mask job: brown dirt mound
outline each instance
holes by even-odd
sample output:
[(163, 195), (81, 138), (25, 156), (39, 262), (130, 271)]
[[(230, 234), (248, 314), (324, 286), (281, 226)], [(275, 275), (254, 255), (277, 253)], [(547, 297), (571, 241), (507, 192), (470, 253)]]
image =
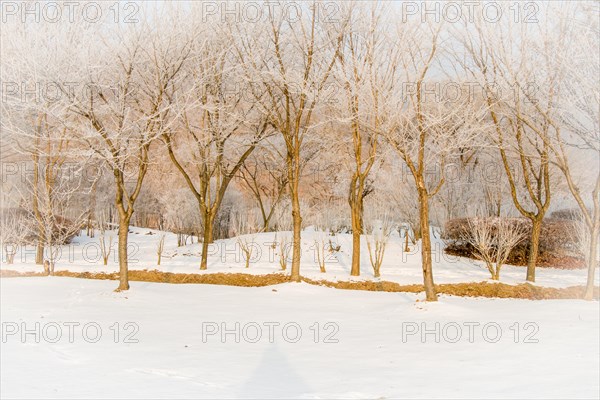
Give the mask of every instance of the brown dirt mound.
[(46, 276), (46, 274), (42, 272), (20, 272), (12, 270), (0, 269), (0, 277), (4, 278), (5, 277), (25, 277), (42, 276)]
[[(192, 274), (164, 272), (157, 270), (130, 270), (129, 275), (129, 281), (159, 282), (160, 283), (183, 284), (188, 283), (226, 285), (248, 287), (255, 287), (266, 286), (283, 283), (289, 281), (289, 277), (279, 273), (264, 275), (255, 275), (240, 273), (226, 273)], [(88, 279), (109, 280), (119, 280), (119, 273), (91, 272), (75, 272), (64, 270), (54, 272), (54, 276), (72, 277)], [(28, 272), (22, 273), (15, 271), (2, 269), (0, 272), (0, 277), (46, 276), (44, 273), (36, 272)]]
[[(466, 297), (511, 298), (529, 299), (533, 300), (552, 299), (582, 299), (585, 288), (585, 285), (562, 288), (540, 287), (524, 283), (519, 285), (510, 285), (502, 283), (491, 283), (483, 281), (481, 282), (450, 284), (443, 284), (435, 285), (438, 294), (443, 294)], [(306, 282), (317, 285), (331, 287), (340, 289), (395, 292), (402, 292), (417, 293), (425, 291), (423, 285), (414, 284), (412, 285), (401, 285), (397, 283), (388, 281), (374, 282), (370, 281), (352, 282), (313, 281), (306, 278), (302, 278)], [(598, 299), (600, 292), (600, 287), (595, 287), (594, 297)]]
[[(535, 300), (550, 299), (582, 299), (585, 287), (583, 285), (564, 288), (555, 288), (534, 286), (529, 284), (511, 285), (502, 283), (475, 282), (471, 283), (445, 284), (436, 285), (436, 289), (439, 294), (467, 297), (514, 298)], [(254, 275), (238, 273), (189, 274), (164, 272), (156, 270), (134, 270), (129, 272), (129, 280), (138, 281), (180, 284), (190, 283), (197, 284), (210, 284), (249, 287), (261, 287), (290, 282), (289, 276), (279, 273), (264, 275)], [(355, 290), (417, 293), (425, 291), (422, 284), (402, 285), (394, 282), (382, 281), (335, 282), (302, 278), (303, 282), (315, 285), (348, 290)], [(53, 275), (88, 279), (115, 280), (119, 279), (118, 273), (57, 271)], [(0, 277), (4, 278), (17, 277), (33, 277), (46, 276), (42, 272), (27, 272), (23, 273), (12, 270), (4, 270), (0, 271)], [(594, 287), (594, 298), (599, 299), (600, 287)]]

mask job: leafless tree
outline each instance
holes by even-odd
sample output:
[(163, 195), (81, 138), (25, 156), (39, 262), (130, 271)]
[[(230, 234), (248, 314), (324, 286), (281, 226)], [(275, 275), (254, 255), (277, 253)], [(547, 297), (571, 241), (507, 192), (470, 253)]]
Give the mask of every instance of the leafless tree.
[(240, 66), (235, 57), (235, 53), (227, 37), (213, 33), (209, 40), (197, 40), (194, 44), (193, 52), (194, 62), (190, 67), (188, 77), (180, 84), (190, 86), (191, 90), (181, 97), (180, 102), (181, 117), (176, 130), (168, 130), (162, 137), (171, 160), (196, 198), (203, 225), (203, 239), (200, 269), (207, 269), (208, 245), (213, 242), (214, 224), (229, 185), (260, 142), (269, 131), (265, 116), (257, 111), (254, 102), (248, 101), (246, 92), (230, 85), (240, 73)]
[(247, 188), (255, 199), (261, 212), (263, 231), (269, 231), (272, 226), (272, 220), (278, 205), (284, 197), (288, 185), (287, 176), (287, 171), (284, 164), (280, 161), (283, 159), (275, 147), (268, 144), (258, 149), (244, 164), (240, 170), (240, 176), (243, 186)]
[(281, 234), (281, 238), (277, 241), (277, 245), (279, 257), (279, 262), (281, 270), (287, 270), (287, 267), (290, 253), (292, 249), (293, 242), (290, 240), (289, 236), (285, 234)]
[(525, 224), (518, 220), (500, 217), (493, 218), (472, 218), (468, 219), (468, 230), (462, 234), (463, 240), (473, 246), (476, 254), (486, 265), (490, 273), (493, 280), (499, 280), (501, 267), (505, 263), (514, 247), (526, 239), (528, 230)]
[(336, 78), (343, 88), (339, 124), (342, 131), (350, 138), (351, 169), (347, 201), (350, 206), (353, 242), (351, 276), (360, 276), (360, 239), (363, 229), (364, 198), (375, 189), (368, 178), (379, 155), (380, 138), (390, 126), (382, 113), (385, 108), (381, 106), (399, 89), (399, 84), (394, 75), (400, 61), (396, 53), (400, 50), (399, 46), (390, 45), (389, 37), (385, 36), (385, 27), (389, 21), (384, 18), (389, 14), (390, 9), (374, 2), (371, 6), (361, 7), (350, 7), (350, 24), (345, 34), (342, 47), (339, 52)]
[[(342, 43), (343, 29), (338, 29), (343, 23), (331, 23), (318, 17), (318, 8), (314, 3), (300, 18), (293, 20), (280, 12), (270, 13), (265, 24), (238, 24), (231, 40), (235, 42), (240, 61), (244, 66), (244, 77), (260, 111), (266, 115), (269, 123), (284, 139), (286, 150), (285, 160), (287, 169), (288, 185), (291, 202), (293, 229), (293, 247), (291, 277), (292, 281), (300, 281), (301, 234), (302, 222), (299, 185), (301, 174), (302, 155), (303, 144), (308, 134), (314, 132), (313, 118), (321, 96), (325, 90)], [(239, 36), (244, 40), (234, 40)]]
[[(542, 222), (550, 205), (552, 195), (549, 138), (555, 134), (554, 127), (541, 119), (532, 120), (527, 118), (538, 106), (549, 112), (557, 107), (554, 89), (559, 79), (559, 70), (549, 72), (546, 77), (545, 85), (539, 86), (538, 75), (542, 67), (537, 61), (538, 55), (535, 49), (539, 42), (550, 39), (543, 34), (543, 24), (515, 24), (505, 19), (501, 23), (493, 24), (479, 20), (467, 32), (466, 49), (470, 56), (470, 71), (482, 88), (488, 107), (489, 117), (494, 126), (493, 139), (494, 145), (498, 148), (514, 205), (521, 214), (532, 222), (532, 226), (526, 280), (535, 282), (535, 269), (537, 261)], [(539, 90), (545, 91), (544, 104), (535, 105), (531, 102), (530, 93)]]
[(109, 227), (103, 214), (98, 221), (99, 239), (100, 251), (103, 262), (103, 265), (107, 265), (111, 253), (113, 248), (113, 235), (110, 234), (110, 231), (107, 236), (107, 231)]
[(386, 215), (384, 215), (375, 220), (370, 218), (367, 224), (367, 231), (365, 237), (371, 265), (374, 271), (374, 277), (379, 278), (385, 252), (386, 246), (392, 231), (392, 224), (390, 218)]
[(520, 121), (535, 133), (549, 150), (550, 163), (558, 168), (564, 177), (568, 188), (579, 209), (581, 220), (588, 232), (580, 235), (580, 244), (586, 244), (585, 257), (588, 268), (587, 282), (584, 298), (589, 300), (593, 299), (593, 291), (595, 271), (598, 265), (598, 243), (600, 239), (600, 168), (597, 163), (600, 152), (600, 101), (598, 80), (594, 78), (600, 71), (598, 40), (599, 27), (598, 18), (598, 8), (581, 3), (555, 9), (553, 21), (544, 21), (540, 28), (544, 39), (532, 49), (540, 63), (533, 64), (538, 90), (534, 91), (521, 90), (531, 106), (528, 113), (519, 116)]
[[(440, 37), (443, 24), (399, 24), (397, 42), (403, 42), (405, 47), (401, 55), (401, 67), (398, 73), (407, 84), (402, 92), (396, 107), (398, 117), (397, 128), (386, 135), (389, 144), (402, 159), (407, 166), (412, 176), (419, 201), (419, 223), (421, 235), (421, 248), (423, 275), (427, 301), (437, 301), (433, 280), (430, 229), (430, 200), (443, 187), (446, 161), (455, 153), (469, 144), (475, 136), (480, 134), (482, 127), (479, 110), (469, 100), (469, 96), (459, 96), (455, 99), (449, 100), (440, 92), (433, 97), (426, 95), (432, 91), (430, 85), (441, 84), (429, 77), (431, 71), (440, 59), (439, 53), (441, 44)], [(460, 82), (453, 82), (461, 86)]]
[(258, 223), (258, 219), (255, 213), (249, 210), (245, 210), (240, 212), (234, 213), (233, 217), (234, 233), (236, 237), (236, 241), (240, 248), (244, 256), (245, 263), (245, 267), (249, 268), (256, 246), (256, 236), (261, 230)]
[(162, 233), (163, 234), (160, 234), (156, 249), (157, 257), (157, 264), (159, 267), (161, 263), (161, 259), (164, 251), (164, 246), (166, 234)]
[(77, 74), (70, 77), (79, 79), (89, 90), (69, 93), (70, 109), (74, 116), (80, 142), (88, 149), (87, 155), (102, 160), (114, 174), (115, 204), (119, 217), (118, 246), (120, 273), (120, 281), (117, 290), (129, 289), (128, 276), (127, 243), (130, 222), (150, 163), (150, 145), (169, 128), (171, 123), (175, 82), (190, 53), (189, 42), (181, 32), (169, 32), (165, 29), (152, 30), (147, 24), (136, 24), (135, 28), (120, 27), (96, 50), (96, 58), (89, 57), (83, 61)]
[(1, 223), (0, 234), (0, 245), (7, 265), (14, 264), (14, 259), (19, 247), (24, 246), (27, 242), (26, 240), (27, 230), (22, 228), (27, 224), (24, 219), (24, 215), (13, 208), (11, 208), (0, 210)]

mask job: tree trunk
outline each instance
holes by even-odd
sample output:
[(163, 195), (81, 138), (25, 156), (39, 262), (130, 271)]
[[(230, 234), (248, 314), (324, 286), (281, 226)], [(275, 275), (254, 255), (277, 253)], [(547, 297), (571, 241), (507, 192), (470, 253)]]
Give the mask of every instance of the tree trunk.
[(597, 266), (598, 248), (598, 243), (600, 232), (599, 227), (595, 227), (591, 233), (591, 239), (589, 251), (587, 258), (588, 258), (588, 267), (587, 282), (584, 297), (585, 300), (592, 300), (594, 292), (594, 286), (595, 270)]
[(36, 264), (40, 265), (43, 264), (44, 258), (44, 247), (43, 243), (39, 242), (38, 242), (36, 250), (36, 256), (35, 261), (36, 259)]
[(492, 280), (499, 281), (500, 279), (500, 271), (498, 266), (496, 266), (496, 268), (492, 275)]
[(360, 247), (360, 239), (362, 232), (362, 222), (360, 217), (362, 213), (361, 206), (362, 208), (362, 202), (356, 200), (351, 197), (350, 201), (351, 215), (352, 237), (352, 253), (351, 276), (360, 276), (360, 254), (361, 256)]
[(420, 226), (414, 229), (413, 230), (413, 237), (414, 239), (413, 244), (416, 244), (422, 237), (421, 232), (421, 228)]
[(419, 190), (420, 218), (421, 244), (422, 266), (425, 292), (426, 292), (426, 301), (437, 301), (437, 295), (435, 290), (432, 269), (431, 242), (429, 220), (428, 196), (423, 185)]
[(129, 290), (128, 273), (128, 259), (127, 255), (128, 237), (130, 218), (126, 217), (119, 217), (118, 242), (119, 271), (119, 285), (117, 291)]
[(200, 270), (206, 270), (207, 268), (208, 247), (211, 242), (212, 244), (213, 237), (212, 230), (213, 232), (214, 216), (210, 212), (206, 212), (204, 216), (204, 226), (203, 239), (202, 250)]
[(532, 231), (530, 241), (530, 245), (528, 259), (527, 272), (526, 281), (531, 282), (535, 282), (535, 269), (537, 261), (539, 250), (539, 243), (541, 232), (542, 222), (542, 218), (537, 218), (532, 220)]
[(292, 209), (293, 235), (292, 264), (291, 269), (291, 280), (295, 282), (300, 282), (300, 271), (301, 249), (301, 229), (302, 221), (300, 209), (299, 196), (296, 186), (291, 191)]

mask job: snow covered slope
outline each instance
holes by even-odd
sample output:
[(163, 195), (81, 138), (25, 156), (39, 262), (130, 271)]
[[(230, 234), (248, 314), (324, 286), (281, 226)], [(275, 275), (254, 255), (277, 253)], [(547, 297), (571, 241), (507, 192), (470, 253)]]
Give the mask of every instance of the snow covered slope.
[[(191, 273), (236, 272), (255, 274), (269, 274), (280, 270), (279, 258), (280, 248), (278, 243), (287, 238), (291, 241), (291, 232), (264, 233), (242, 237), (255, 244), (249, 268), (245, 268), (245, 259), (237, 238), (217, 241), (209, 246), (208, 267), (206, 271), (199, 271), (201, 246), (198, 242), (177, 248), (177, 236), (171, 233), (131, 227), (129, 238), (129, 269), (157, 269), (170, 272)], [(302, 232), (302, 255), (301, 274), (312, 279), (341, 280), (375, 280), (366, 245), (363, 238), (361, 252), (361, 277), (350, 278), (352, 239), (350, 234), (338, 234), (330, 236), (309, 228)], [(56, 270), (86, 271), (95, 272), (106, 271), (111, 272), (118, 271), (116, 231), (108, 231), (107, 235), (113, 236), (112, 251), (107, 266), (102, 265), (98, 232), (94, 239), (83, 235), (75, 238), (72, 244), (62, 248), (60, 258), (56, 263)], [(403, 252), (404, 242), (395, 231), (388, 242), (381, 271), (381, 279), (405, 284), (422, 283), (421, 257), (418, 246), (410, 245), (410, 251)], [(490, 275), (483, 263), (469, 259), (445, 254), (443, 241), (433, 238), (433, 272), (436, 283), (480, 282), (489, 279)], [(587, 270), (563, 270), (551, 268), (537, 268), (536, 273), (536, 284), (541, 286), (561, 287), (585, 284)], [(19, 248), (13, 265), (2, 264), (2, 268), (20, 271), (42, 271), (42, 267), (35, 264), (35, 247)], [(501, 283), (518, 284), (525, 282), (526, 268), (504, 265), (501, 274)], [(333, 246), (340, 246), (339, 251), (326, 254), (325, 264), (327, 272), (321, 273), (317, 264), (316, 243), (324, 240), (328, 249), (330, 239)], [(157, 266), (156, 249), (162, 234), (166, 235), (161, 265)], [(595, 277), (600, 282), (600, 272)]]

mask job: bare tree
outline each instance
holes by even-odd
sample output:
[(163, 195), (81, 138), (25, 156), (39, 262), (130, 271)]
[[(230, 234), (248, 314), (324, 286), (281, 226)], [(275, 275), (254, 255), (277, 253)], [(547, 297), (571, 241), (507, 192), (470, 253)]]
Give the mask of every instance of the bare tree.
[(164, 246), (166, 234), (162, 233), (163, 234), (160, 234), (156, 249), (157, 257), (157, 264), (159, 267), (161, 263), (161, 259), (164, 251)]
[(349, 12), (351, 25), (347, 30), (338, 57), (339, 70), (336, 76), (343, 88), (344, 97), (341, 103), (341, 129), (351, 137), (351, 155), (352, 163), (347, 200), (350, 207), (353, 241), (351, 276), (360, 276), (360, 239), (363, 229), (364, 199), (374, 189), (368, 177), (378, 157), (380, 137), (389, 126), (385, 126), (385, 120), (380, 103), (385, 103), (399, 89), (394, 73), (397, 68), (399, 47), (390, 45), (383, 29), (387, 22), (382, 18), (390, 9), (374, 3), (372, 7), (352, 7)]
[(431, 80), (428, 75), (439, 59), (441, 24), (417, 24), (413, 26), (403, 24), (398, 27), (399, 36), (397, 40), (405, 44), (405, 49), (402, 53), (400, 76), (407, 84), (396, 108), (398, 116), (397, 128), (386, 136), (390, 145), (406, 164), (412, 176), (419, 201), (419, 224), (421, 235), (421, 249), (423, 276), (427, 301), (436, 301), (437, 297), (434, 285), (432, 267), (430, 230), (430, 200), (440, 190), (444, 183), (445, 164), (448, 158), (472, 141), (482, 128), (478, 111), (469, 100), (468, 96), (461, 96), (451, 101), (438, 92), (433, 99), (427, 95), (436, 82)]
[[(146, 25), (139, 24), (132, 30), (122, 30), (104, 43), (104, 47), (98, 49), (98, 59), (88, 58), (82, 67), (79, 77), (90, 90), (69, 94), (71, 100), (70, 109), (75, 116), (80, 141), (89, 149), (88, 155), (97, 157), (108, 165), (114, 176), (115, 204), (119, 217), (118, 245), (120, 276), (118, 290), (129, 290), (128, 275), (127, 245), (130, 222), (149, 166), (151, 144), (169, 128), (176, 79), (190, 53), (187, 40), (176, 32), (169, 36), (162, 31), (158, 34)], [(175, 43), (174, 36), (179, 38)]]
[(247, 188), (255, 199), (261, 212), (263, 231), (269, 231), (272, 226), (271, 222), (277, 208), (284, 196), (288, 185), (287, 176), (287, 171), (282, 161), (279, 153), (271, 144), (260, 148), (258, 152), (254, 152), (252, 157), (247, 160), (240, 170), (240, 176), (243, 186)]
[(27, 131), (18, 131), (21, 135), (20, 139), (26, 142), (31, 141), (28, 147), (19, 147), (30, 154), (33, 161), (31, 175), (23, 178), (23, 187), (16, 188), (19, 194), (21, 206), (26, 215), (20, 218), (24, 225), (22, 229), (29, 242), (33, 241), (36, 245), (36, 263), (44, 265), (45, 270), (53, 272), (56, 261), (60, 258), (62, 246), (69, 243), (73, 236), (80, 233), (85, 212), (78, 212), (74, 205), (75, 196), (82, 188), (81, 169), (64, 168), (69, 148), (68, 131), (63, 125), (57, 126), (60, 122), (54, 122), (46, 113), (36, 120), (34, 137), (29, 137)]
[(471, 245), (475, 250), (475, 254), (483, 261), (484, 261), (493, 280), (499, 280), (501, 267), (505, 263), (514, 247), (526, 239), (528, 229), (521, 221), (507, 218), (470, 218), (468, 221), (468, 230), (462, 234), (464, 240)]
[[(103, 260), (103, 265), (108, 265), (108, 260), (112, 251), (113, 236), (110, 233), (107, 235), (107, 231), (108, 225), (103, 215), (99, 219), (98, 223), (99, 237), (99, 241), (101, 256)], [(108, 243), (107, 241), (107, 237), (108, 235)]]
[[(598, 18), (598, 9), (584, 3), (577, 3), (554, 10), (556, 19), (540, 25), (540, 31), (545, 40), (532, 43), (532, 52), (538, 56), (530, 68), (534, 69), (537, 86), (535, 91), (519, 89), (530, 105), (528, 112), (518, 115), (519, 120), (537, 136), (549, 150), (549, 162), (560, 170), (565, 179), (568, 188), (579, 208), (580, 220), (587, 229), (587, 233), (579, 232), (579, 244), (585, 246), (584, 254), (588, 270), (584, 299), (592, 300), (593, 295), (595, 270), (598, 266), (598, 244), (600, 236), (600, 168), (597, 163), (600, 152), (600, 111), (599, 84), (595, 77), (600, 71), (598, 40), (599, 27)], [(578, 172), (585, 169), (585, 173)]]
[(26, 244), (26, 238), (28, 231), (23, 227), (28, 225), (27, 224), (22, 214), (18, 213), (16, 209), (4, 209), (0, 211), (1, 222), (0, 235), (0, 244), (6, 263), (10, 265), (14, 263), (14, 259), (19, 247)]
[[(37, 226), (36, 241), (36, 264), (43, 264), (46, 227), (42, 207), (50, 212), (54, 202), (54, 186), (58, 184), (64, 163), (69, 160), (68, 153), (73, 144), (71, 139), (72, 133), (68, 130), (64, 121), (67, 117), (65, 113), (65, 106), (59, 100), (56, 92), (56, 84), (51, 92), (48, 87), (56, 78), (57, 69), (64, 60), (64, 51), (58, 50), (51, 52), (50, 48), (59, 43), (73, 38), (75, 32), (68, 29), (57, 29), (48, 25), (42, 25), (35, 33), (25, 34), (31, 27), (26, 24), (13, 25), (9, 23), (3, 26), (4, 35), (2, 48), (3, 68), (1, 69), (3, 85), (2, 118), (0, 118), (0, 126), (9, 149), (21, 156), (31, 160), (31, 174), (21, 181), (27, 186), (17, 188), (26, 203)], [(27, 88), (46, 88), (46, 91), (36, 90), (32, 93), (24, 93), (22, 89)], [(40, 44), (39, 38), (45, 35), (50, 36), (48, 43)], [(38, 203), (44, 199), (48, 200), (44, 206)]]
[[(536, 41), (548, 40), (541, 31), (542, 24), (519, 24), (515, 26), (509, 21), (505, 20), (498, 24), (479, 21), (469, 31), (470, 35), (465, 42), (471, 61), (469, 70), (481, 85), (488, 107), (489, 115), (494, 127), (493, 143), (498, 147), (514, 205), (521, 214), (532, 222), (526, 281), (535, 282), (535, 270), (539, 249), (542, 222), (549, 207), (552, 195), (551, 184), (550, 153), (549, 138), (553, 135), (554, 127), (541, 119), (527, 123), (527, 117), (537, 107), (543, 107), (547, 112), (556, 108), (555, 87), (559, 78), (559, 71), (550, 71), (545, 85), (538, 87), (536, 80), (540, 65), (534, 63), (537, 56), (535, 51)], [(546, 92), (543, 104), (537, 105), (531, 104), (529, 93), (540, 89)]]
[[(299, 184), (301, 174), (302, 148), (307, 134), (315, 130), (312, 123), (319, 100), (325, 89), (342, 43), (342, 29), (334, 29), (338, 24), (330, 23), (318, 17), (318, 7), (314, 4), (298, 19), (292, 20), (282, 13), (270, 11), (267, 24), (252, 24), (253, 31), (249, 31), (250, 25), (239, 24), (231, 40), (235, 42), (240, 61), (244, 66), (244, 77), (259, 108), (267, 117), (269, 123), (284, 139), (286, 150), (285, 160), (287, 169), (288, 185), (291, 202), (293, 229), (293, 246), (291, 280), (300, 281), (301, 234), (302, 224)], [(236, 41), (235, 36), (244, 38)]]
[(370, 219), (367, 225), (367, 231), (365, 237), (371, 265), (374, 271), (374, 277), (379, 279), (380, 275), (381, 265), (382, 265), (386, 247), (390, 235), (392, 231), (392, 225), (388, 215), (384, 215), (375, 220)]
[[(192, 66), (188, 78), (181, 83), (192, 88), (182, 99), (180, 106), (181, 116), (177, 129), (168, 131), (162, 136), (171, 160), (196, 198), (202, 219), (203, 229), (203, 240), (200, 270), (207, 269), (208, 245), (213, 242), (214, 224), (227, 190), (231, 182), (255, 148), (268, 132), (268, 126), (263, 115), (257, 112), (254, 103), (247, 100), (245, 92), (229, 85), (240, 72), (230, 44), (225, 37), (212, 37), (210, 41), (196, 42), (193, 52), (195, 62)], [(181, 150), (176, 151), (177, 141)]]
[(335, 252), (339, 251), (339, 247), (333, 244), (329, 232), (330, 227), (326, 226), (327, 218), (324, 218), (322, 224), (318, 224), (315, 228), (313, 246), (315, 253), (315, 260), (319, 267), (321, 273), (326, 273), (326, 263)]
[(245, 263), (245, 267), (249, 268), (256, 246), (256, 234), (260, 232), (258, 225), (258, 220), (255, 213), (245, 210), (233, 214), (234, 235), (236, 236), (236, 241), (240, 248), (244, 256)]

